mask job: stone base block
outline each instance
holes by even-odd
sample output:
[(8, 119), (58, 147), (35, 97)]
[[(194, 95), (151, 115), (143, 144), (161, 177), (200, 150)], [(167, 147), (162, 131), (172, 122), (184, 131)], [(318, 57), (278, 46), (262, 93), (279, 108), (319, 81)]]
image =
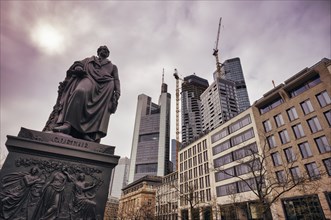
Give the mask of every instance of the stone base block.
[(40, 132), (22, 128), (17, 137), (11, 136), (7, 136), (6, 146), (9, 152), (4, 164), (0, 173), (0, 219), (11, 219), (44, 220), (54, 219), (59, 220), (83, 220), (87, 219), (92, 220), (102, 220), (107, 200), (112, 170), (118, 163), (119, 157), (114, 155), (115, 146), (109, 146), (73, 138), (62, 134)]

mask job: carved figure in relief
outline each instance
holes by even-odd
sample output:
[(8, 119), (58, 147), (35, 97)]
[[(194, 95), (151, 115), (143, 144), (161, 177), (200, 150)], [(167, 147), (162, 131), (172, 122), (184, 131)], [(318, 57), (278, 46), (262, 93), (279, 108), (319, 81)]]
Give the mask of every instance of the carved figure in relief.
[(27, 219), (28, 213), (28, 206), (31, 206), (35, 204), (36, 200), (40, 195), (42, 186), (44, 184), (45, 180), (44, 176), (40, 175), (40, 172), (38, 168), (32, 167), (29, 172), (22, 172), (12, 173), (7, 175), (3, 177), (1, 181), (2, 185), (0, 196), (0, 206), (1, 210), (0, 215), (3, 219)]
[(93, 200), (95, 196), (95, 192), (92, 190), (96, 188), (99, 185), (94, 182), (87, 182), (85, 178), (86, 178), (84, 173), (79, 173), (77, 177), (78, 178), (76, 178), (68, 173), (69, 172), (64, 171), (64, 173), (68, 176), (69, 180), (73, 182), (74, 183), (73, 190), (73, 197), (71, 207), (72, 211), (71, 209), (72, 214), (74, 217), (74, 219), (87, 220), (92, 220), (96, 219), (96, 212), (95, 210), (96, 206), (96, 202), (94, 201)]
[(109, 52), (107, 46), (100, 46), (97, 51), (98, 56), (93, 56), (80, 61), (76, 61), (68, 70), (66, 79), (60, 83), (57, 102), (43, 131), (49, 131), (58, 132), (70, 135), (74, 137), (90, 141), (99, 142), (102, 137), (106, 136), (110, 114), (115, 113), (120, 95), (120, 82), (117, 67), (108, 60)]
[(55, 220), (60, 215), (61, 205), (63, 201), (63, 195), (65, 187), (67, 182), (67, 177), (61, 172), (57, 171), (51, 176), (50, 181), (48, 181), (45, 185), (41, 197), (38, 203), (32, 218), (34, 220)]

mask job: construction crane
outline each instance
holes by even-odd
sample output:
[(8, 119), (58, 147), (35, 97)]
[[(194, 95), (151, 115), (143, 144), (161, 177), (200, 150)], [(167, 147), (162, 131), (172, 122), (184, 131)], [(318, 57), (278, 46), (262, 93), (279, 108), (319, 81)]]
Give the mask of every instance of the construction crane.
[(213, 56), (215, 56), (216, 60), (216, 65), (218, 76), (222, 76), (223, 75), (221, 71), (221, 67), (222, 65), (219, 60), (218, 49), (219, 38), (221, 25), (222, 17), (220, 17), (218, 29), (217, 36), (216, 40), (215, 47), (213, 50)]
[(174, 74), (173, 74), (176, 80), (176, 170), (178, 170), (178, 161), (179, 143), (179, 136), (180, 132), (179, 123), (179, 98), (180, 100), (179, 93), (179, 82), (180, 80), (184, 81), (179, 77), (177, 70), (178, 69), (174, 69)]

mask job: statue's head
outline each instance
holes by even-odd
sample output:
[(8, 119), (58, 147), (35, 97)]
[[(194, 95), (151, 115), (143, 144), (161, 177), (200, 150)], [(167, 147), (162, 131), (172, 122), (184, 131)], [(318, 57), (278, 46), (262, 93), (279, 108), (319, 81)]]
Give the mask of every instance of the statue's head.
[(108, 48), (106, 47), (108, 46), (100, 46), (97, 51), (97, 54), (99, 57), (106, 58), (108, 57), (110, 52)]

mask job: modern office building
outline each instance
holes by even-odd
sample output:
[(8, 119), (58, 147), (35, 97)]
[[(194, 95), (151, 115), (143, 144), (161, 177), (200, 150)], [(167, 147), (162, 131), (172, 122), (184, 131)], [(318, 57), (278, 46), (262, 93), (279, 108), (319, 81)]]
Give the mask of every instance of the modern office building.
[(115, 197), (119, 199), (121, 195), (122, 189), (124, 187), (128, 184), (129, 170), (130, 163), (130, 159), (126, 157), (122, 158), (120, 158), (117, 166), (113, 169), (113, 173), (111, 182), (110, 187), (110, 191), (109, 195), (113, 197)]
[(236, 88), (235, 83), (229, 80), (224, 79), (220, 78), (216, 78), (216, 79), (201, 95), (201, 107), (202, 125), (203, 131), (208, 130), (213, 130), (221, 124), (229, 120), (235, 116), (239, 113), (237, 101)]
[(304, 69), (267, 93), (253, 104), (253, 108), (256, 116), (256, 122), (261, 138), (261, 142), (264, 141), (270, 152), (270, 160), (266, 165), (270, 175), (268, 179), (271, 183), (273, 179), (279, 182), (284, 182), (284, 186), (287, 186), (294, 182), (300, 181), (304, 182), (290, 191), (285, 193), (275, 202), (273, 214), (274, 219), (314, 219), (331, 219), (331, 213), (331, 128), (331, 60), (324, 58), (312, 67)]
[[(242, 68), (240, 59), (237, 57), (238, 58), (234, 58), (226, 60), (223, 63), (221, 70), (224, 79), (229, 80), (235, 83), (236, 92), (237, 96), (238, 111), (241, 112), (245, 110), (250, 107), (250, 103), (246, 84)], [(214, 77), (214, 81), (218, 77), (217, 73), (215, 70)]]
[(170, 143), (170, 108), (171, 96), (167, 91), (167, 85), (163, 82), (161, 88), (161, 93), (158, 104), (153, 103), (151, 97), (144, 94), (138, 95), (138, 100), (135, 120), (130, 162), (129, 183), (139, 179), (144, 176), (147, 175), (163, 176), (169, 173), (170, 167), (169, 159)]
[(194, 74), (189, 76), (185, 77), (182, 84), (181, 101), (181, 113), (182, 131), (181, 129), (182, 135), (182, 143), (186, 143), (190, 141), (194, 137), (198, 136), (202, 131), (202, 122), (200, 108), (200, 95), (208, 88), (209, 84), (207, 80), (199, 77)]
[[(331, 60), (324, 58), (312, 67), (306, 68), (285, 81), (285, 82), (266, 93), (249, 108), (223, 123), (198, 139), (181, 148), (179, 155), (179, 199), (178, 214), (180, 219), (226, 219), (273, 219), (277, 220), (294, 219), (331, 219), (331, 146)], [(272, 203), (261, 203), (267, 201)]]

